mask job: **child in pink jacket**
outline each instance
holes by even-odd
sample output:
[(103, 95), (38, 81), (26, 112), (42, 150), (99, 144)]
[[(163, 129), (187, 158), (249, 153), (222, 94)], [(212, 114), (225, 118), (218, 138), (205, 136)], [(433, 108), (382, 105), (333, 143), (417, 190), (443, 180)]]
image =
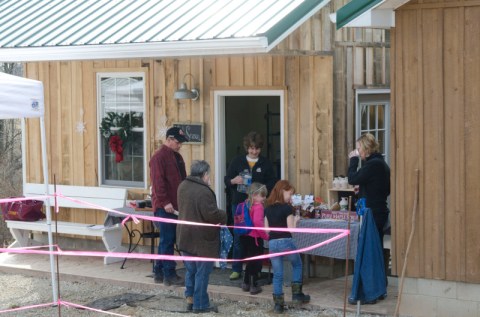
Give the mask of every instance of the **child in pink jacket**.
[[(264, 228), (264, 208), (263, 204), (266, 198), (267, 193), (267, 189), (265, 185), (255, 182), (250, 185), (248, 203), (250, 207), (249, 213), (254, 227)], [(263, 254), (263, 240), (268, 240), (268, 235), (265, 230), (252, 229), (248, 234), (240, 236), (240, 241), (244, 250), (246, 259)], [(244, 277), (242, 285), (242, 290), (253, 295), (260, 293), (262, 289), (257, 283), (258, 277), (262, 267), (262, 260), (255, 260), (253, 261), (245, 261), (246, 265)]]

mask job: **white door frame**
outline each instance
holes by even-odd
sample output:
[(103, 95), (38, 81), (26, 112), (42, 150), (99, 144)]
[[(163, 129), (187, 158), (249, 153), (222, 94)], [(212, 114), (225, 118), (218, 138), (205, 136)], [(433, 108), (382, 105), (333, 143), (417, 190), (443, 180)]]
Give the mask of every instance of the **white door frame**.
[(226, 201), (224, 193), (224, 177), (226, 173), (225, 137), (225, 97), (230, 96), (278, 96), (280, 99), (280, 127), (282, 127), (280, 133), (281, 155), (281, 178), (283, 179), (285, 175), (285, 161), (284, 124), (284, 90), (216, 90), (213, 92), (214, 98), (214, 121), (215, 173), (215, 189), (218, 206), (222, 209), (226, 210)]

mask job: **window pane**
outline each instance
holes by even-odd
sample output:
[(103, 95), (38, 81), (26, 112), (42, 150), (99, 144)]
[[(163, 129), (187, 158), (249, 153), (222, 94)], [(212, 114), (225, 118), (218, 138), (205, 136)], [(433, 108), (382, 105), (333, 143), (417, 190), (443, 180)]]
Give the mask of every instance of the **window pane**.
[(361, 130), (364, 131), (368, 129), (368, 106), (364, 105), (362, 105), (361, 108)]
[[(111, 76), (109, 77), (105, 76), (100, 79), (99, 95), (101, 118), (103, 125), (110, 128), (105, 130), (110, 132), (107, 137), (101, 136), (101, 145), (102, 151), (101, 155), (103, 171), (102, 172), (102, 183), (110, 185), (144, 187), (145, 180), (144, 175), (145, 160), (144, 153), (144, 112), (145, 106), (143, 102), (144, 98), (144, 81), (142, 77), (137, 77), (121, 76), (117, 77)], [(122, 129), (127, 131), (127, 134), (121, 133)], [(113, 135), (117, 138), (112, 139)]]
[(129, 150), (131, 150), (131, 152), (128, 152), (135, 156), (142, 156), (143, 154), (143, 132), (133, 132), (132, 136), (132, 140), (130, 144), (129, 145)]
[(143, 157), (133, 157), (132, 163), (133, 165), (133, 179), (134, 181), (143, 182)]
[[(133, 111), (132, 110), (130, 120), (131, 118), (131, 124), (132, 128), (143, 128), (143, 123), (144, 119), (143, 112), (135, 112)], [(142, 141), (143, 143), (143, 140)]]
[(385, 136), (385, 132), (383, 131), (378, 131), (377, 136), (378, 134), (377, 139), (378, 140), (380, 147), (380, 153), (385, 154), (385, 142), (386, 144)]
[(375, 130), (376, 126), (376, 107), (374, 106), (369, 106), (369, 122), (368, 126), (369, 130)]
[(385, 115), (384, 108), (385, 110), (385, 105), (380, 105), (376, 108), (378, 108), (378, 119), (377, 126), (378, 124), (378, 129), (385, 129)]

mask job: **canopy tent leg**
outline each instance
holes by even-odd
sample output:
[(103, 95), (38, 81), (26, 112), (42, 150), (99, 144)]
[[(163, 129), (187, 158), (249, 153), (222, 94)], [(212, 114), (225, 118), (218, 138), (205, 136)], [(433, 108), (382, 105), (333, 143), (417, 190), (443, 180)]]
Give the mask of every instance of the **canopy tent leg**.
[[(42, 156), (43, 172), (45, 187), (45, 191), (46, 195), (49, 195), (48, 162), (47, 158), (46, 143), (46, 136), (45, 129), (44, 116), (40, 117), (41, 138)], [(48, 228), (48, 232), (49, 250), (53, 253), (53, 238), (51, 224), (51, 212), (50, 199), (46, 199), (46, 219)], [(58, 302), (57, 283), (55, 269), (54, 255), (51, 253), (50, 258), (51, 276), (52, 282), (53, 302), (56, 303)]]

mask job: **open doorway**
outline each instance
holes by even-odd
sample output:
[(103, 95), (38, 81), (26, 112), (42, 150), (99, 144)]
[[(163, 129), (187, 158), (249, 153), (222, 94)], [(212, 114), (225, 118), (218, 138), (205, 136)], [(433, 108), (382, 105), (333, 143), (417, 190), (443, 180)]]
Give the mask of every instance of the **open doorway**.
[(245, 153), (243, 146), (243, 138), (248, 132), (253, 131), (261, 133), (265, 141), (260, 155), (267, 157), (272, 163), (277, 177), (281, 179), (284, 175), (284, 132), (282, 128), (284, 120), (283, 111), (284, 90), (274, 90), (270, 91), (215, 91), (215, 164), (216, 168), (215, 175), (215, 189), (219, 206), (224, 209), (227, 205), (227, 197), (223, 181), (228, 165), (235, 156)]

